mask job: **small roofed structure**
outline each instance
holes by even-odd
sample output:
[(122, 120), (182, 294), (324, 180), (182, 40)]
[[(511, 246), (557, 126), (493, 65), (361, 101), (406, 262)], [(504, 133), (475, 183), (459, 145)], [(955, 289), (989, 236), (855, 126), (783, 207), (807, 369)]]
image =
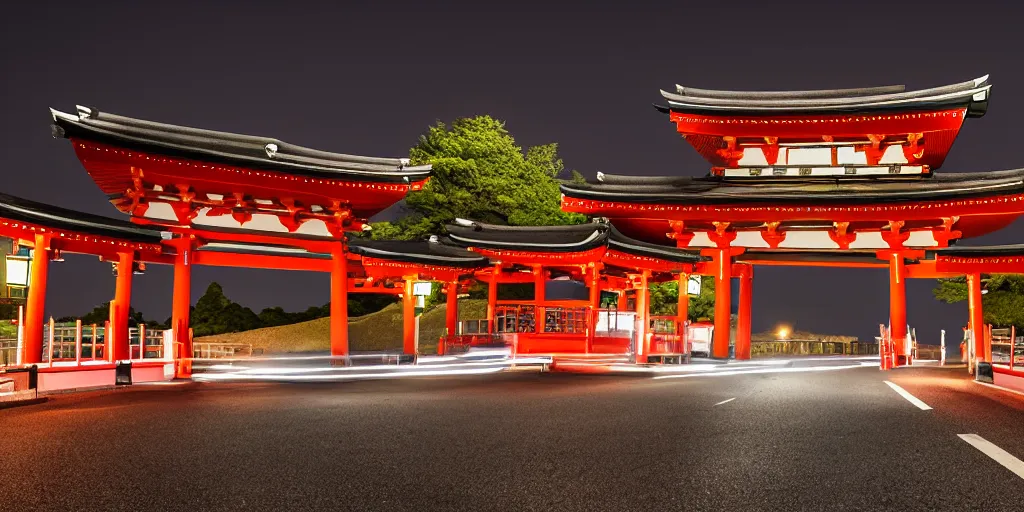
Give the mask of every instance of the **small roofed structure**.
[(126, 221), (88, 214), (0, 193), (0, 235), (14, 240), (16, 245), (32, 247), (23, 333), (23, 347), (17, 358), (25, 364), (42, 362), (44, 313), (49, 265), (52, 260), (62, 260), (62, 253), (74, 253), (95, 255), (112, 264), (117, 277), (115, 296), (110, 305), (111, 332), (107, 337), (111, 346), (106, 353), (116, 360), (128, 359), (129, 350), (128, 321), (132, 274), (143, 270), (146, 262), (169, 263), (174, 261), (174, 250), (162, 244), (171, 234), (153, 228), (134, 225)]
[[(681, 293), (681, 313), (674, 318), (674, 329), (657, 338), (650, 330), (648, 284), (653, 282), (679, 279), (685, 291), (687, 278), (706, 258), (694, 252), (642, 242), (625, 236), (606, 220), (600, 219), (592, 223), (564, 226), (502, 226), (460, 220), (446, 228), (451, 242), (488, 257), (494, 265), (490, 270), (477, 273), (478, 278), (489, 283), (488, 306), (488, 334), (511, 339), (519, 353), (632, 356), (636, 363), (681, 356), (684, 352), (682, 328), (685, 324), (686, 293)], [(578, 300), (548, 297), (546, 284), (556, 275), (586, 283), (589, 300)], [(530, 283), (534, 285), (534, 300), (498, 300), (498, 286), (502, 283)], [(612, 291), (620, 296), (615, 309), (602, 308), (602, 291)], [(632, 294), (632, 300), (626, 299), (627, 292)]]
[[(985, 115), (992, 89), (987, 76), (978, 79), (919, 91), (906, 91), (903, 86), (851, 89), (763, 92), (707, 90), (678, 86), (674, 92), (661, 92), (667, 104), (661, 108), (688, 142), (712, 165), (706, 177), (661, 176), (641, 177), (599, 174), (596, 181), (561, 185), (563, 210), (608, 218), (626, 235), (646, 242), (696, 250), (714, 259), (716, 283), (716, 326), (729, 325), (731, 271), (738, 265), (742, 271), (739, 323), (747, 323), (743, 301), (751, 291), (743, 286), (755, 265), (806, 265), (844, 267), (881, 267), (890, 269), (890, 329), (895, 362), (908, 363), (910, 350), (904, 330), (906, 323), (904, 277), (942, 275), (934, 261), (925, 261), (925, 251), (945, 248), (960, 240), (997, 231), (1024, 214), (1024, 170), (959, 173), (937, 173), (966, 119)], [(728, 355), (729, 336), (718, 328), (714, 348), (716, 358)]]
[(987, 110), (991, 90), (988, 75), (977, 79), (940, 87), (908, 92), (901, 86), (838, 90), (758, 92), (706, 90), (677, 86), (675, 92), (660, 91), (667, 104), (657, 108), (667, 114), (687, 141), (712, 164), (712, 174), (736, 177), (754, 177), (767, 174), (779, 176), (912, 175), (927, 174), (941, 166), (965, 119), (983, 116)]
[(172, 320), (177, 341), (187, 353), (192, 341), (186, 337), (190, 302), (190, 270), (193, 264), (330, 271), (332, 275), (332, 354), (347, 355), (347, 295), (349, 288), (345, 232), (368, 230), (367, 219), (401, 200), (409, 191), (421, 189), (430, 176), (430, 165), (411, 165), (408, 159), (359, 156), (305, 148), (276, 139), (186, 127), (121, 116), (80, 105), (73, 114), (51, 109), (53, 136), (69, 139), (82, 165), (113, 204), (136, 224), (158, 226), (173, 234), (175, 284)]
[(51, 109), (54, 136), (68, 138), (87, 171), (118, 209), (138, 220), (164, 225), (217, 229), (311, 234), (338, 239), (345, 230), (361, 230), (366, 220), (403, 198), (408, 191), (420, 189), (430, 175), (430, 165), (412, 166), (407, 159), (367, 157), (310, 149), (274, 139), (179, 126), (114, 115), (94, 108), (78, 106), (75, 115)]

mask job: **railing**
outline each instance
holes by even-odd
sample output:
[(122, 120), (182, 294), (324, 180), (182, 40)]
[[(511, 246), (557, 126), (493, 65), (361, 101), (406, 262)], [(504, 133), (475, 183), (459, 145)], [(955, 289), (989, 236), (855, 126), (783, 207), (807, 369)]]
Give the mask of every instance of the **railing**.
[(1024, 365), (1024, 337), (1016, 336), (1016, 328), (990, 328), (990, 341), (992, 353), (992, 362), (997, 363), (1008, 364), (1012, 368), (1019, 366)]
[(203, 343), (193, 343), (193, 358), (198, 359), (214, 359), (244, 357), (251, 357), (253, 353), (251, 344), (233, 343), (215, 343), (203, 342)]
[(786, 340), (784, 341), (751, 341), (751, 357), (758, 357), (780, 355), (873, 355), (878, 354), (879, 344), (853, 342), (849, 343), (841, 342), (830, 342), (818, 340)]
[(131, 348), (130, 355), (130, 359), (138, 359), (163, 358), (164, 346), (164, 330), (148, 329), (144, 325), (137, 328), (131, 328), (129, 332), (129, 343)]
[(439, 340), (438, 349), (438, 355), (454, 355), (467, 352), (470, 348), (477, 347), (502, 347), (509, 346), (509, 337), (497, 334), (491, 335), (485, 334), (474, 334), (447, 336), (443, 337)]
[[(106, 359), (109, 325), (84, 325), (79, 322), (58, 323), (51, 320), (43, 329), (43, 361), (48, 363), (65, 361), (102, 360)], [(143, 325), (129, 328), (129, 360), (164, 359), (164, 330), (148, 329)]]

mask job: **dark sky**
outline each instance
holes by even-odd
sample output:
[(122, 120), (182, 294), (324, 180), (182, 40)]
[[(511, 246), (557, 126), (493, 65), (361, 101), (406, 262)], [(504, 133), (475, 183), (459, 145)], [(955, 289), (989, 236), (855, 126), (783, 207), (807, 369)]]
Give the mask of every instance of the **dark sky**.
[[(1022, 10), (1015, 2), (836, 2), (734, 1), (726, 2), (584, 3), (559, 8), (552, 3), (502, 2), (501, 7), (435, 2), (258, 2), (20, 2), (0, 14), (0, 168), (3, 192), (98, 214), (119, 216), (81, 167), (67, 142), (50, 139), (46, 108), (84, 104), (130, 116), (213, 129), (272, 136), (319, 149), (379, 156), (404, 156), (417, 137), (433, 121), (486, 113), (504, 120), (522, 146), (558, 141), (566, 165), (591, 176), (598, 172), (641, 175), (702, 175), (709, 167), (649, 104), (659, 100), (658, 90), (677, 83), (717, 89), (795, 89), (849, 87), (903, 83), (913, 89), (993, 75), (994, 97), (987, 117), (969, 120), (943, 169), (949, 171), (982, 171), (1024, 166), (1020, 140), (1024, 102)], [(788, 320), (799, 328), (871, 337), (888, 318), (887, 273), (880, 270), (838, 270), (759, 267), (756, 271), (753, 328), (758, 331)], [(256, 310), (275, 304), (294, 310), (328, 302), (329, 277), (320, 274), (197, 267), (192, 298), (196, 299), (212, 279), (222, 283), (230, 297)], [(107, 267), (91, 257), (75, 256), (53, 266), (47, 303), (50, 315), (79, 314), (112, 296), (114, 281)], [(908, 316), (923, 342), (936, 342), (941, 327), (957, 338), (967, 306), (938, 304), (930, 295), (933, 281), (909, 281)], [(134, 307), (160, 320), (169, 315), (171, 270), (157, 266), (135, 280)], [(1024, 226), (1019, 222), (1001, 233), (965, 242), (969, 244), (1024, 242)]]

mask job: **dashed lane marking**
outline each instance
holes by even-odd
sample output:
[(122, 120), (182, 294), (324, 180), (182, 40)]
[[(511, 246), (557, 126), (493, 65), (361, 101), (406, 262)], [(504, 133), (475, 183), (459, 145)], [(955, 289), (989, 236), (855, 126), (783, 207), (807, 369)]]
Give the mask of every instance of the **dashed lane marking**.
[(736, 399), (735, 396), (734, 398), (730, 398), (726, 400), (724, 400), (713, 405), (716, 406), (721, 405), (732, 401)]
[(958, 434), (959, 437), (1015, 474), (1019, 477), (1024, 478), (1024, 462), (999, 447), (976, 434)]
[(890, 381), (884, 381), (887, 385), (904, 398), (917, 407), (922, 410), (931, 410), (932, 408), (919, 399), (914, 396), (898, 385)]

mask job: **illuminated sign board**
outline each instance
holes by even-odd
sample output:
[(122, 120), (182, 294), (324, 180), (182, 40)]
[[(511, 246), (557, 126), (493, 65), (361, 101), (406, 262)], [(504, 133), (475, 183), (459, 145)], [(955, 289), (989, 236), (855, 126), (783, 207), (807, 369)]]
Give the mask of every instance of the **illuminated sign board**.
[(23, 287), (28, 286), (29, 276), (30, 259), (28, 258), (13, 256), (6, 256), (6, 284), (9, 286), (19, 286)]
[(413, 285), (413, 295), (418, 296), (428, 296), (431, 294), (432, 286), (432, 282), (414, 282)]
[(688, 276), (687, 288), (686, 292), (690, 295), (699, 295), (701, 290), (701, 281), (702, 275), (692, 274)]

